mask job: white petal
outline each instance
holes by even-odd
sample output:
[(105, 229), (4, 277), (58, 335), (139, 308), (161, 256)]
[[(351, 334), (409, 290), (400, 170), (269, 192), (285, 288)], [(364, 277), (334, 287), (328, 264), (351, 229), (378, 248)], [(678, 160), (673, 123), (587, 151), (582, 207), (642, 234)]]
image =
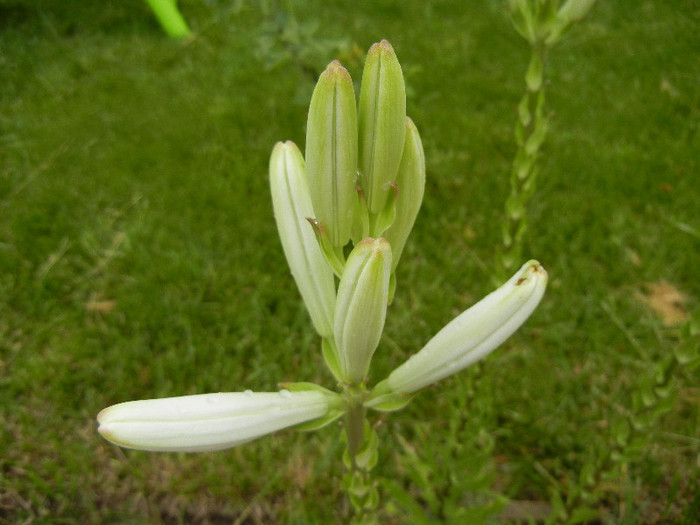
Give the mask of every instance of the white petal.
[(547, 281), (547, 273), (537, 261), (530, 261), (523, 266), (509, 281), (461, 314), (447, 325), (427, 343), (425, 347), (392, 372), (386, 381), (391, 392), (409, 394), (457, 372), (482, 358), (495, 349), (509, 337), (524, 323), (534, 310), (543, 296)]
[(205, 394), (128, 402), (114, 405), (103, 410), (98, 414), (99, 432), (108, 440), (122, 447), (153, 451), (172, 451), (193, 452), (210, 451), (233, 447), (272, 432), (322, 417), (329, 411), (329, 396), (317, 391), (291, 392), (284, 390), (280, 392), (255, 393), (251, 392)]

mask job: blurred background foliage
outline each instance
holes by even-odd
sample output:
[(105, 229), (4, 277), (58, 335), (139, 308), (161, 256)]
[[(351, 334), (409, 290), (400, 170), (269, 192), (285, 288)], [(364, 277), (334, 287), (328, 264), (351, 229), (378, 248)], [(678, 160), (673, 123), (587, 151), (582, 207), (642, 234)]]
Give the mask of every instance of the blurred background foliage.
[[(512, 131), (529, 53), (500, 1), (184, 0), (178, 4), (194, 35), (182, 42), (167, 38), (144, 2), (133, 0), (96, 2), (0, 0), (0, 451), (0, 523), (341, 523), (348, 511), (339, 492), (341, 442), (334, 426), (314, 434), (286, 433), (225, 452), (201, 455), (151, 454), (118, 450), (96, 436), (94, 418), (100, 408), (123, 400), (214, 391), (271, 390), (281, 381), (308, 380), (334, 386), (278, 244), (267, 184), (267, 161), (275, 141), (290, 139), (303, 146), (307, 105), (317, 75), (331, 59), (341, 59), (359, 84), (363, 55), (372, 43), (386, 37), (398, 52), (408, 86), (408, 112), (421, 130), (429, 174), (424, 205), (398, 271), (398, 288), (370, 380), (375, 381), (423, 344), (450, 319), (490, 290), (511, 162), (516, 149)], [(696, 1), (624, 0), (601, 3), (550, 53), (547, 90), (550, 122), (524, 255), (538, 258), (550, 272), (550, 287), (541, 307), (520, 333), (483, 363), (419, 396), (405, 411), (380, 418), (381, 474), (385, 523), (535, 522), (560, 523), (697, 523), (700, 506), (700, 374), (697, 367), (697, 326), (689, 323), (699, 301), (698, 124), (700, 117), (700, 7)]]

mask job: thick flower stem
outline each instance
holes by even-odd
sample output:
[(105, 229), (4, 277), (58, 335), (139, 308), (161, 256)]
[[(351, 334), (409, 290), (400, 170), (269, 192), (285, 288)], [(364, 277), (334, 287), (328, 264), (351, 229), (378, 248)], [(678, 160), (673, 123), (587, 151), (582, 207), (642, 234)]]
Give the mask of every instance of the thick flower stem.
[(365, 432), (366, 410), (363, 404), (360, 402), (351, 404), (346, 417), (346, 427), (347, 449), (353, 469), (356, 465), (356, 457), (365, 443)]
[(343, 478), (343, 487), (349, 497), (353, 510), (352, 524), (361, 525), (369, 525), (378, 523), (376, 516), (376, 510), (378, 503), (378, 493), (372, 477), (371, 471), (376, 464), (378, 443), (375, 430), (370, 427), (366, 417), (366, 410), (363, 403), (368, 393), (363, 385), (346, 387), (346, 398), (348, 405), (345, 422), (346, 448), (343, 459), (348, 471)]

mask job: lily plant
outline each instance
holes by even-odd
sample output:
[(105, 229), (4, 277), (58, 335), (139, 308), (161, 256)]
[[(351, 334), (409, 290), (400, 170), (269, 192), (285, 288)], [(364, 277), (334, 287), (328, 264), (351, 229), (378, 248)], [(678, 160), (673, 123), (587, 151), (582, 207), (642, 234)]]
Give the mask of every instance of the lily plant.
[(422, 202), (425, 182), (425, 162), (421, 139), (414, 123), (406, 115), (406, 96), (402, 70), (392, 46), (385, 40), (371, 46), (365, 62), (358, 104), (349, 72), (337, 61), (332, 61), (321, 75), (313, 93), (308, 115), (305, 156), (292, 141), (276, 143), (272, 151), (269, 169), (273, 209), (284, 252), (315, 329), (321, 339), (323, 357), (336, 382), (334, 390), (306, 382), (282, 384), (280, 392), (252, 392), (216, 393), (126, 402), (102, 410), (97, 417), (101, 436), (122, 447), (152, 451), (210, 451), (236, 446), (282, 429), (314, 430), (343, 417), (346, 449), (343, 459), (347, 469), (342, 482), (354, 509), (354, 523), (375, 523), (378, 493), (370, 472), (377, 462), (378, 441), (375, 429), (368, 421), (368, 411), (393, 411), (402, 408), (423, 389), (466, 368), (498, 347), (526, 321), (543, 297), (548, 275), (537, 261), (526, 262), (508, 281), (451, 321), (416, 352), (375, 385), (367, 382), (372, 358), (380, 342), (387, 310), (396, 290), (396, 268)]

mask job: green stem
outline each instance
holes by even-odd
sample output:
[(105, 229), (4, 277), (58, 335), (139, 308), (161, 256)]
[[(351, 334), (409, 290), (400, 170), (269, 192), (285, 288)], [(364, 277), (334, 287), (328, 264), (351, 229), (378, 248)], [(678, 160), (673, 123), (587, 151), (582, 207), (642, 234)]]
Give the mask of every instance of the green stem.
[(515, 126), (515, 135), (518, 148), (512, 166), (510, 181), (510, 193), (506, 201), (504, 218), (502, 225), (502, 250), (500, 256), (500, 268), (502, 274), (498, 276), (501, 280), (511, 273), (522, 260), (523, 243), (527, 229), (527, 206), (536, 189), (537, 162), (541, 146), (546, 136), (548, 122), (543, 110), (544, 104), (544, 71), (548, 46), (543, 42), (536, 42), (532, 47), (531, 59), (525, 76), (526, 91), (518, 107), (518, 119)]
[(352, 468), (356, 468), (356, 457), (365, 443), (365, 433), (366, 411), (365, 407), (360, 403), (355, 403), (350, 406), (347, 414), (346, 423), (346, 427), (347, 447), (351, 463), (352, 463)]
[(188, 37), (191, 33), (189, 28), (178, 8), (176, 0), (145, 0), (153, 11), (157, 19), (167, 34), (173, 38), (179, 39)]
[(366, 417), (366, 410), (363, 404), (367, 394), (364, 385), (346, 387), (346, 397), (348, 405), (345, 423), (346, 449), (344, 456), (344, 461), (348, 471), (344, 477), (343, 486), (347, 493), (354, 512), (351, 523), (357, 525), (370, 525), (378, 523), (376, 515), (376, 510), (378, 503), (378, 493), (370, 471), (376, 466), (378, 443), (375, 430), (370, 427)]

